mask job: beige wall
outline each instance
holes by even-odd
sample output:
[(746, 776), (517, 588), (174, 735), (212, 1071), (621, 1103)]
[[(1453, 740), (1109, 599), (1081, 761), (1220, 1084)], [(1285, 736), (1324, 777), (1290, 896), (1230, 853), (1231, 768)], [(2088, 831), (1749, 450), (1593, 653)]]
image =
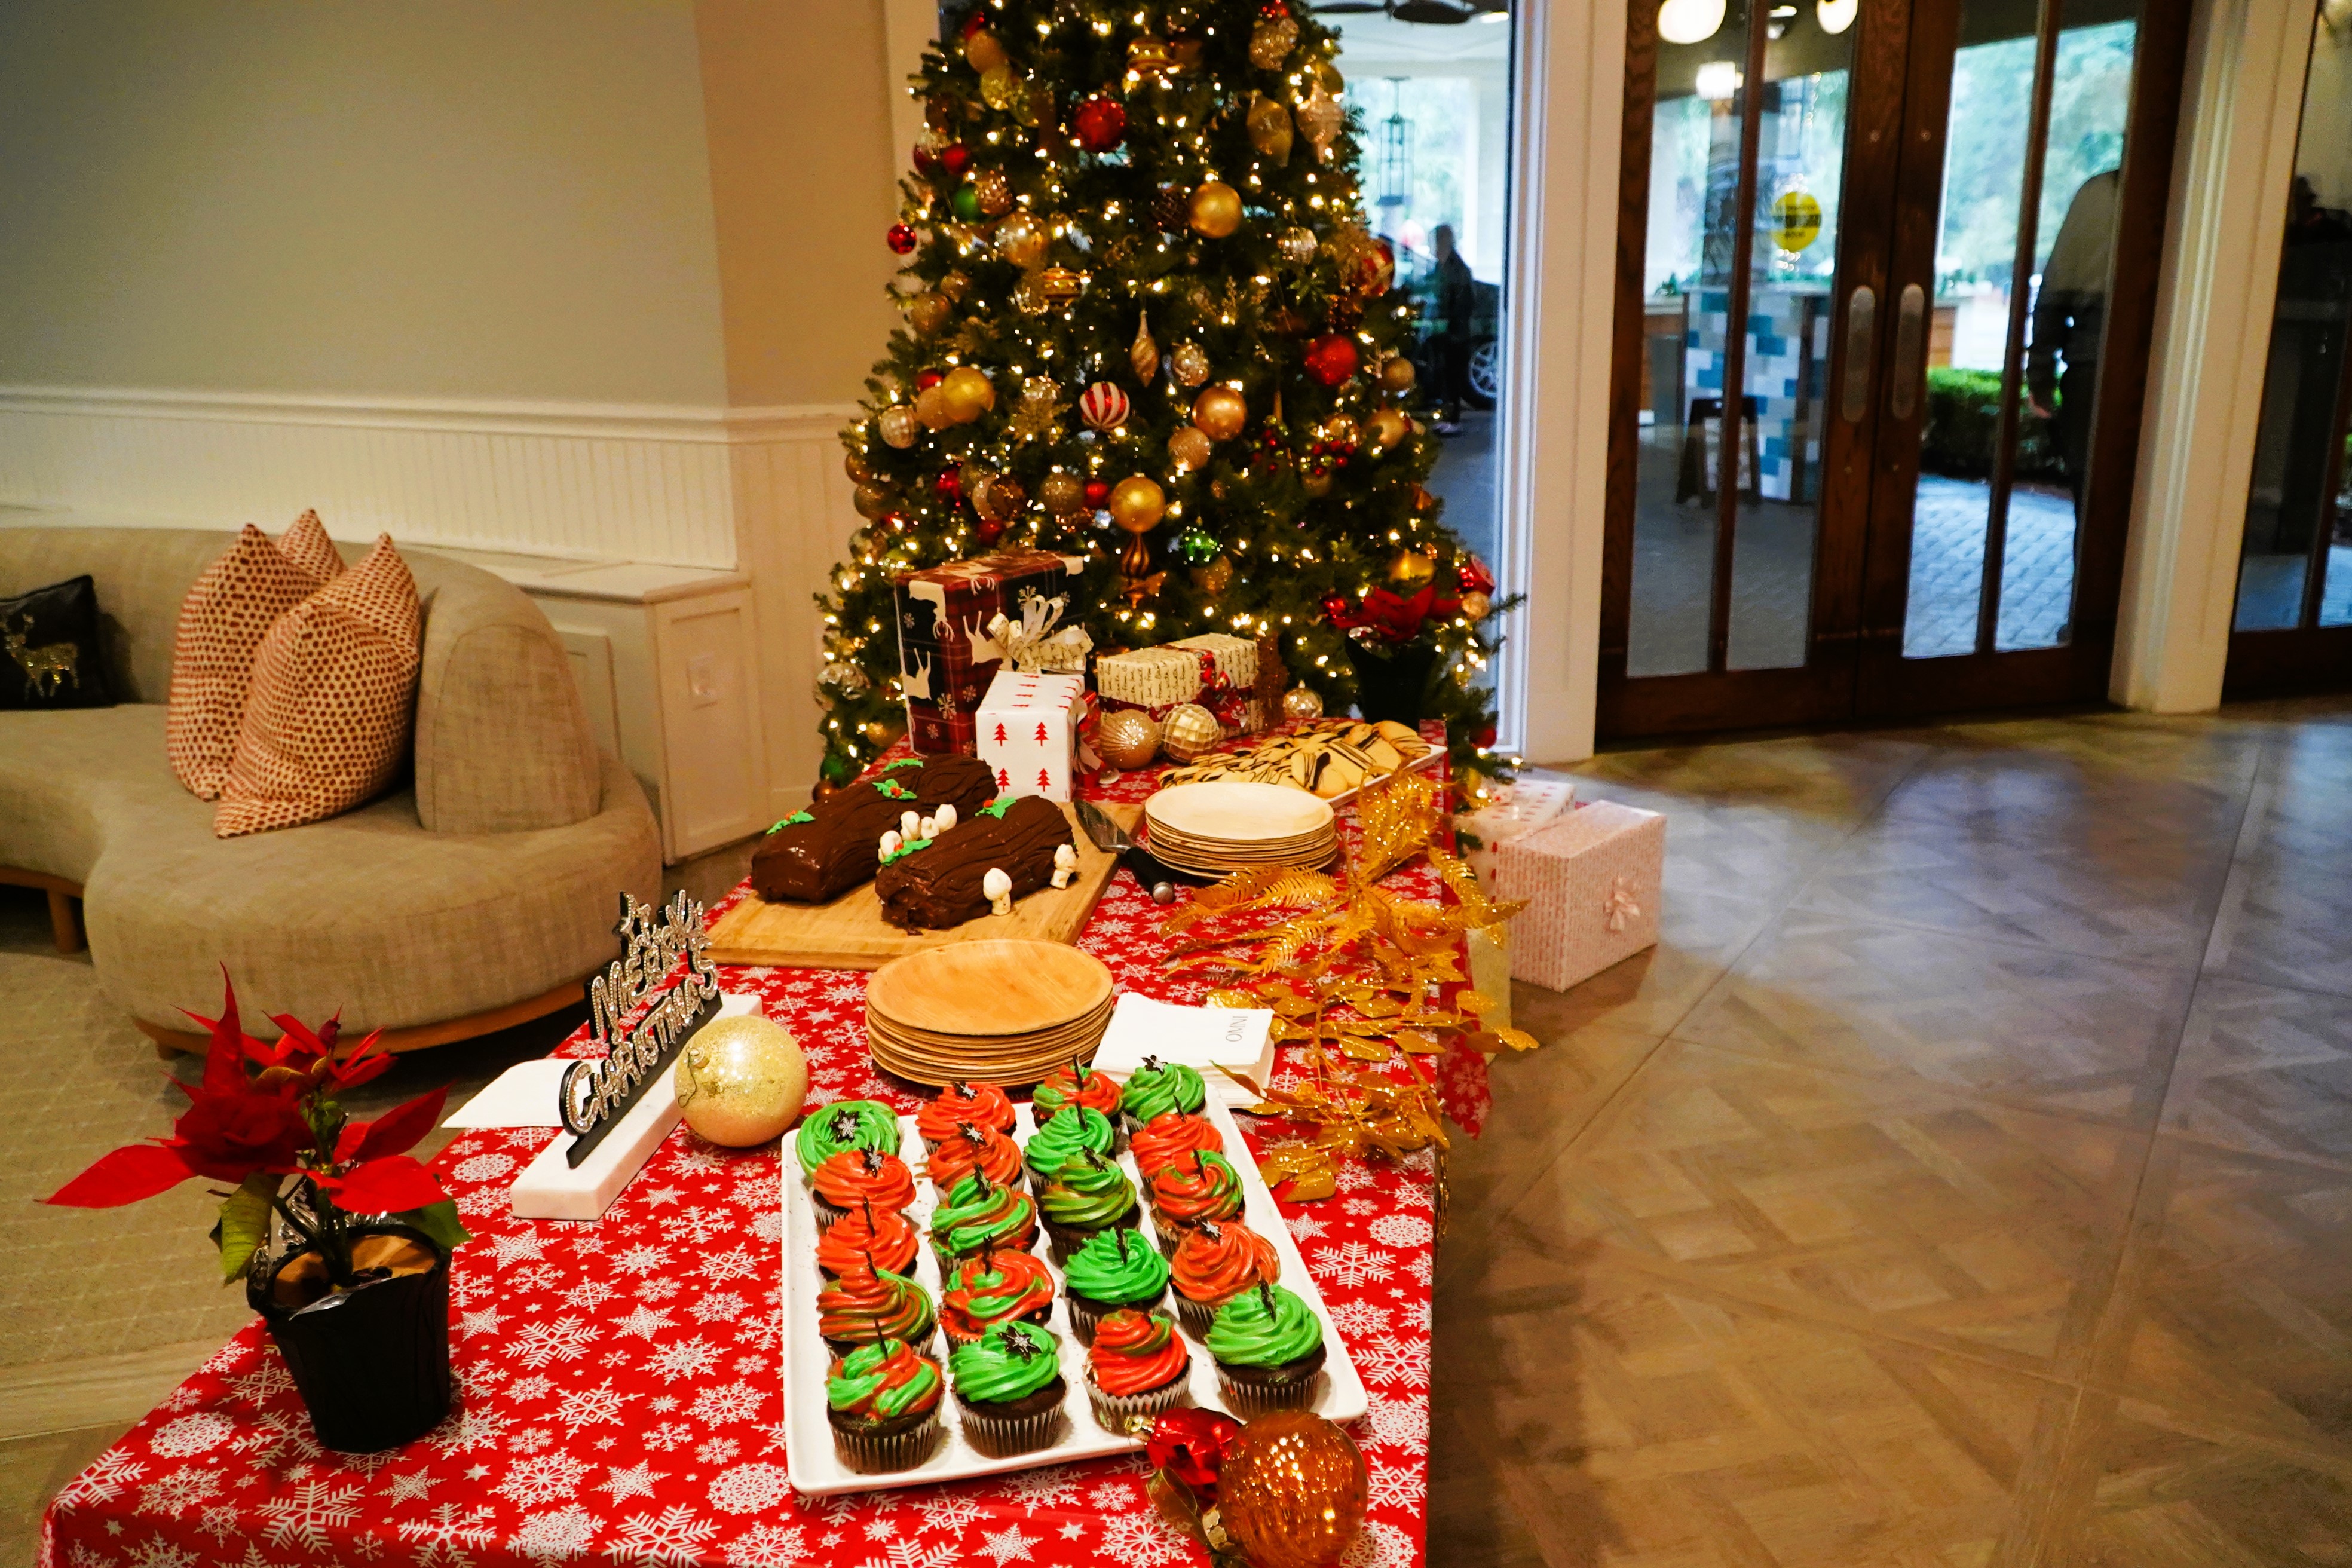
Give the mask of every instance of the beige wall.
[(688, 0), (14, 0), (0, 8), (0, 383), (714, 405), (725, 400), (719, 282), (695, 25)]
[(896, 262), (882, 241), (897, 205), (883, 10), (873, 3), (779, 4), (776, 0), (698, 0), (696, 8), (726, 322), (728, 397), (737, 406), (848, 403), (857, 398), (896, 320), (883, 291)]

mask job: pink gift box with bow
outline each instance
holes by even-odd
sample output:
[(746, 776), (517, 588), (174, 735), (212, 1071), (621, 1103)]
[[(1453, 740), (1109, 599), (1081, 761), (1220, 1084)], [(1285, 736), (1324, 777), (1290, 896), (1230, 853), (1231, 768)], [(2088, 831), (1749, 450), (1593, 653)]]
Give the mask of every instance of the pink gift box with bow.
[(1550, 826), (1498, 846), (1491, 889), (1500, 899), (1528, 900), (1528, 906), (1512, 921), (1509, 946), (1512, 978), (1562, 991), (1657, 942), (1666, 822), (1662, 815), (1608, 802), (1579, 805)]

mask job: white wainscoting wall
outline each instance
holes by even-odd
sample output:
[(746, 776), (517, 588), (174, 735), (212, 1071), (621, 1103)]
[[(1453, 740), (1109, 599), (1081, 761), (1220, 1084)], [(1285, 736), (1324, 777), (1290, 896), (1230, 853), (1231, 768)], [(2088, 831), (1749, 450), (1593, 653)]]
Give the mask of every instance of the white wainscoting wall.
[(317, 508), (333, 536), (352, 541), (390, 531), (401, 542), (500, 555), (735, 570), (751, 578), (759, 641), (760, 728), (741, 743), (764, 751), (773, 820), (805, 802), (821, 752), (814, 682), (819, 657), (818, 622), (812, 599), (856, 523), (836, 436), (855, 410), (846, 405), (750, 408), (159, 391), (0, 384), (0, 506), (75, 514), (74, 521), (231, 528), (249, 520), (275, 533), (306, 508)]

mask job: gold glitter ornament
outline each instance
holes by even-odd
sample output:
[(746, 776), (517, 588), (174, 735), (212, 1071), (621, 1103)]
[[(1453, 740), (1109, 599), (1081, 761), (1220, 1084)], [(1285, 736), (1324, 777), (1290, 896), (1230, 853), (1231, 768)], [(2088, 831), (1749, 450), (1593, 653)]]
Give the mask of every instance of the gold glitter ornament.
[(982, 212), (991, 216), (1003, 216), (1013, 206), (1013, 196), (1008, 179), (1000, 170), (983, 170), (974, 177), (972, 184)]
[(1192, 230), (1207, 237), (1222, 239), (1235, 233), (1242, 223), (1243, 210), (1240, 195), (1234, 187), (1221, 181), (1211, 180), (1202, 184), (1191, 195), (1187, 220)]
[(1160, 726), (1146, 710), (1128, 709), (1104, 712), (1097, 725), (1093, 749), (1108, 764), (1122, 771), (1132, 771), (1149, 765), (1157, 754), (1160, 739)]
[(1492, 603), (1490, 595), (1483, 592), (1472, 591), (1462, 595), (1461, 605), (1462, 614), (1473, 622), (1483, 620), (1492, 612)]
[(968, 275), (958, 270), (950, 272), (940, 280), (936, 289), (951, 300), (960, 303), (966, 298), (972, 285), (972, 280)]
[(1296, 226), (1286, 231), (1277, 242), (1279, 252), (1286, 262), (1302, 266), (1311, 263), (1318, 249), (1318, 242), (1311, 230), (1303, 226)]
[(936, 433), (957, 422), (950, 411), (946, 395), (942, 389), (943, 383), (919, 391), (913, 407), (916, 416), (926, 428)]
[(1380, 373), (1380, 381), (1382, 387), (1392, 394), (1402, 394), (1410, 390), (1415, 384), (1417, 372), (1412, 361), (1402, 353), (1385, 360)]
[(1179, 343), (1171, 353), (1171, 366), (1172, 374), (1179, 384), (1189, 388), (1200, 385), (1210, 374), (1210, 366), (1207, 355), (1197, 344), (1187, 342)]
[(799, 1117), (806, 1098), (810, 1076), (804, 1055), (792, 1034), (762, 1016), (720, 1017), (702, 1026), (679, 1053), (675, 1069), (677, 1095), (687, 1125), (708, 1142), (726, 1147), (751, 1147), (776, 1138)]
[(1159, 347), (1150, 333), (1147, 316), (1139, 316), (1138, 331), (1130, 351), (1130, 364), (1139, 382), (1149, 383), (1157, 373), (1160, 361)]
[(1295, 20), (1286, 16), (1260, 21), (1253, 30), (1249, 47), (1249, 57), (1253, 66), (1263, 70), (1278, 70), (1297, 40), (1299, 29)]
[(1013, 304), (1022, 312), (1034, 315), (1045, 313), (1052, 306), (1039, 275), (1035, 271), (1024, 274), (1015, 287), (1013, 295)]
[(999, 64), (981, 72), (980, 85), (982, 100), (992, 108), (1002, 110), (1010, 109), (1023, 91), (1024, 85), (1015, 71), (1007, 64)]
[(1275, 99), (1260, 96), (1252, 104), (1245, 117), (1246, 132), (1254, 148), (1278, 166), (1286, 166), (1294, 143), (1294, 132), (1290, 112), (1283, 103)]
[(1192, 471), (1205, 467), (1212, 458), (1213, 447), (1211, 437), (1197, 426), (1186, 425), (1178, 427), (1168, 438), (1168, 449), (1172, 462), (1180, 471)]
[(1194, 586), (1204, 594), (1221, 595), (1230, 586), (1234, 572), (1234, 563), (1229, 556), (1221, 554), (1206, 564), (1194, 568), (1192, 574)]
[(1016, 213), (1006, 216), (997, 226), (993, 237), (998, 253), (1015, 266), (1024, 268), (1034, 267), (1044, 260), (1047, 251), (1048, 240), (1040, 225), (1027, 214)]
[(947, 321), (953, 309), (951, 302), (944, 296), (936, 292), (929, 291), (917, 295), (908, 302), (908, 320), (919, 333), (928, 335), (936, 331)]
[(1187, 703), (1171, 708), (1162, 721), (1161, 744), (1168, 756), (1178, 763), (1189, 763), (1220, 742), (1223, 733), (1216, 719), (1206, 707)]
[(1052, 266), (1041, 269), (1036, 276), (1037, 284), (1050, 305), (1065, 306), (1077, 300), (1084, 292), (1087, 280), (1085, 275), (1065, 267)]
[(1001, 42), (991, 32), (981, 30), (973, 33), (965, 39), (963, 48), (966, 60), (975, 71), (984, 75), (990, 70), (1005, 67), (1009, 62), (1009, 58)]
[(1066, 517), (1082, 510), (1084, 503), (1084, 485), (1076, 476), (1062, 472), (1053, 472), (1040, 481), (1038, 499), (1049, 511), (1057, 516)]
[(1321, 694), (1312, 688), (1302, 685), (1292, 687), (1282, 694), (1281, 709), (1284, 719), (1290, 721), (1309, 721), (1320, 718), (1325, 709)]
[(895, 405), (882, 410), (876, 417), (877, 431), (887, 444), (895, 449), (905, 449), (912, 447), (920, 435), (920, 423), (912, 408), (903, 405)]
[(890, 493), (881, 486), (867, 481), (857, 484), (853, 491), (853, 506), (861, 517), (873, 521), (880, 518), (891, 510)]
[(1276, 1411), (1248, 1422), (1217, 1472), (1221, 1523), (1255, 1568), (1328, 1568), (1341, 1560), (1362, 1530), (1369, 1501), (1369, 1471), (1355, 1441), (1332, 1422), (1309, 1411)]
[(1343, 111), (1318, 75), (1293, 111), (1298, 132), (1307, 140), (1318, 163), (1325, 162), (1342, 124)]
[(1046, 376), (1033, 376), (1024, 382), (1020, 399), (1011, 416), (1010, 426), (1015, 436), (1029, 438), (1041, 438), (1050, 434), (1062, 408), (1057, 384)]

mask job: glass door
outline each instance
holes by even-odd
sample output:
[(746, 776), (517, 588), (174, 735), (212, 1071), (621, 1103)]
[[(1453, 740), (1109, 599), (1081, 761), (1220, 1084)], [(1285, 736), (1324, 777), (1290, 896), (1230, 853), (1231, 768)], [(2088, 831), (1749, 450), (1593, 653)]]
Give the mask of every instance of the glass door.
[(2185, 26), (2185, 0), (1632, 0), (1602, 645), (1601, 732), (1616, 735), (1789, 723), (2099, 695), (2110, 651)]

